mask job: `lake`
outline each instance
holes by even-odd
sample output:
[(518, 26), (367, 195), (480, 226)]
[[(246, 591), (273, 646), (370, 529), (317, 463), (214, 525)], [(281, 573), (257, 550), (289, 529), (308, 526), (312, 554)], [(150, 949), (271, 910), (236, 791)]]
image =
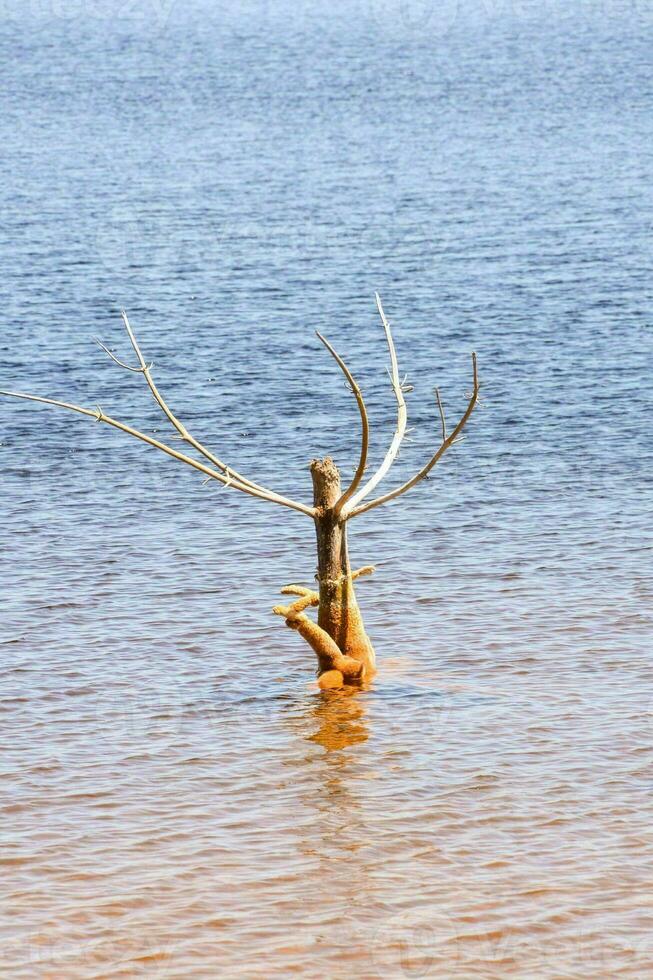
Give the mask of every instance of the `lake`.
[(119, 312), (125, 308), (164, 395), (193, 433), (249, 478), (310, 503), (310, 459), (330, 452), (348, 475), (356, 465), (360, 432), (355, 402), (314, 331), (323, 332), (347, 360), (369, 403), (372, 465), (380, 463), (394, 431), (395, 409), (373, 291), (379, 290), (393, 327), (413, 431), (383, 489), (398, 485), (419, 469), (439, 441), (436, 383), (451, 421), (462, 412), (471, 388), (470, 352), (478, 352), (482, 401), (465, 434), (422, 485), (350, 523), (352, 562), (378, 566), (357, 590), (380, 670), (368, 692), (318, 692), (312, 651), (271, 612), (284, 583), (313, 581), (315, 529), (305, 515), (202, 482), (202, 475), (108, 428), (58, 410), (0, 398), (0, 670), (2, 889), (0, 973), (15, 980), (133, 977), (480, 978), (641, 978), (653, 975), (652, 635), (652, 438), (653, 9), (644, 2), (539, 3), (502, 0), (341, 0), (334, 4), (261, 0), (225, 5), (199, 0), (6, 0), (0, 7), (0, 302), (0, 386), (100, 407), (162, 440), (174, 438), (140, 376), (113, 365), (92, 338), (133, 364)]

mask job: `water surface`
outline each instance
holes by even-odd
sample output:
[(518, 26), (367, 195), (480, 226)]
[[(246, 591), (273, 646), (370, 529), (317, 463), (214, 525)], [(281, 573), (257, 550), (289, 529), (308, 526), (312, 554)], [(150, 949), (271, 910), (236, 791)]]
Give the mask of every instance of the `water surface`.
[(370, 403), (374, 463), (382, 458), (394, 427), (393, 402), (372, 291), (380, 289), (395, 329), (400, 365), (409, 372), (411, 436), (391, 478), (398, 483), (419, 468), (438, 438), (433, 386), (439, 383), (450, 419), (462, 411), (471, 383), (469, 352), (478, 351), (483, 401), (466, 434), (426, 484), (351, 524), (352, 560), (379, 566), (358, 591), (381, 667), (372, 689), (358, 696), (318, 694), (311, 652), (269, 612), (283, 583), (313, 579), (313, 526), (302, 515), (208, 486), (190, 470), (106, 428), (66, 414), (4, 401), (0, 405), (2, 901), (0, 973), (11, 978), (174, 977), (648, 977), (653, 973), (651, 890), (651, 413), (652, 17), (644, 4), (585, 3), (573, 14), (560, 6), (382, 3), (213, 5), (16, 4), (10, 0), (0, 19), (1, 385), (77, 400), (170, 438), (139, 376), (119, 371), (91, 341), (95, 335), (128, 358), (118, 312), (125, 306), (165, 394), (193, 432), (250, 477), (308, 501), (310, 458), (330, 451), (349, 473), (359, 450), (356, 405), (313, 333), (319, 328), (346, 356)]

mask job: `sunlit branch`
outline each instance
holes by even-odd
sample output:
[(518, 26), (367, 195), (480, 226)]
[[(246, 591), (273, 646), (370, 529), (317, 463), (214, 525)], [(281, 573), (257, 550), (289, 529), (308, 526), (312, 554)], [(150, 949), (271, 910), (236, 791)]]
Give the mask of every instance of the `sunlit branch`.
[[(376, 499), (353, 510), (349, 516), (356, 516), (382, 504), (403, 494), (424, 478), (436, 464), (449, 447), (454, 443), (471, 415), (477, 402), (479, 389), (476, 354), (472, 353), (473, 373), (473, 391), (467, 407), (463, 415), (450, 435), (444, 438), (439, 448), (423, 468), (411, 479), (399, 487)], [(444, 427), (444, 415), (441, 411), (441, 419)]]
[(336, 503), (334, 509), (337, 515), (341, 512), (345, 504), (353, 496), (361, 481), (366, 467), (369, 439), (369, 425), (367, 413), (361, 391), (345, 363), (330, 344), (318, 331), (317, 336), (335, 359), (345, 376), (356, 398), (361, 420), (361, 447), (358, 467), (349, 486), (342, 494)]
[(185, 463), (226, 486), (231, 486), (250, 495), (275, 502), (299, 511), (313, 517), (313, 509), (297, 502), (292, 501), (268, 491), (262, 492), (254, 487), (237, 482), (222, 473), (127, 425), (106, 415), (99, 406), (96, 410), (90, 410), (70, 403), (43, 397), (1, 389), (0, 394), (8, 396), (63, 408), (91, 418), (98, 422), (104, 422), (156, 448), (170, 456)]
[(231, 479), (224, 485), (233, 485), (238, 487), (247, 486), (259, 491), (259, 495), (267, 495), (270, 500), (278, 503), (283, 501), (286, 506), (294, 506), (297, 510), (303, 506), (250, 480), (231, 467), (226, 464), (196, 439), (191, 434), (185, 426), (175, 415), (158, 389), (151, 375), (152, 364), (147, 364), (124, 310), (121, 315), (131, 343), (138, 360), (138, 367), (133, 367), (120, 360), (103, 344), (97, 339), (99, 345), (116, 364), (130, 371), (143, 374), (147, 384), (155, 400), (165, 415), (180, 435), (184, 441), (191, 445), (215, 467)]
[(379, 468), (367, 482), (356, 494), (352, 495), (344, 512), (343, 516), (350, 516), (355, 510), (357, 506), (379, 483), (388, 472), (396, 458), (406, 430), (407, 418), (407, 410), (403, 392), (403, 386), (400, 382), (397, 357), (389, 323), (384, 312), (379, 294), (375, 294), (377, 306), (383, 325), (391, 359), (391, 381), (393, 390), (397, 403), (397, 426), (390, 446)]
[(367, 576), (373, 574), (375, 570), (375, 566), (369, 565), (360, 568), (352, 572), (351, 575), (352, 581), (360, 577)]

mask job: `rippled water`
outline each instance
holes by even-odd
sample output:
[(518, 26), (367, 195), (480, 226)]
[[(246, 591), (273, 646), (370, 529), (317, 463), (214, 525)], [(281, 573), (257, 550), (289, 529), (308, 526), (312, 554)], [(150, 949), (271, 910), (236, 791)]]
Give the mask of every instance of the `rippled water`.
[(584, 3), (575, 13), (553, 4), (382, 2), (294, 5), (262, 0), (227, 9), (217, 4), (7, 3), (0, 22), (1, 385), (76, 400), (166, 434), (139, 376), (123, 373), (91, 343), (94, 334), (128, 357), (118, 313), (126, 306), (162, 388), (192, 430), (250, 477), (309, 500), (309, 458), (331, 451), (346, 470), (356, 462), (356, 406), (312, 332), (320, 328), (346, 355), (370, 402), (375, 462), (393, 433), (393, 403), (372, 292), (379, 288), (394, 325), (401, 366), (409, 372), (412, 437), (397, 465), (396, 482), (419, 467), (438, 437), (432, 386), (440, 383), (450, 418), (461, 410), (470, 387), (469, 351), (478, 350), (484, 400), (466, 435), (427, 484), (351, 524), (352, 560), (379, 566), (358, 591), (381, 667), (371, 690), (354, 696), (317, 693), (311, 652), (269, 612), (282, 584), (314, 575), (313, 528), (303, 515), (202, 485), (200, 476), (102, 426), (34, 406), (0, 402), (2, 873), (1, 975), (13, 978), (170, 977), (650, 977), (653, 973), (651, 746), (651, 277), (653, 17), (645, 4)]

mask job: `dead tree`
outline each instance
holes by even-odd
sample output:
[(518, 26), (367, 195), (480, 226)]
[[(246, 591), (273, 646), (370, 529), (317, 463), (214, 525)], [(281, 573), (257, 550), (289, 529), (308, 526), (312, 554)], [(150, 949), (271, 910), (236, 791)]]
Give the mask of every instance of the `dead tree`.
[[(465, 411), (449, 435), (439, 390), (435, 389), (441, 428), (440, 445), (418, 473), (398, 487), (376, 497), (369, 499), (396, 459), (407, 426), (406, 383), (400, 380), (396, 353), (390, 327), (377, 293), (376, 300), (390, 354), (390, 378), (397, 405), (397, 424), (391, 444), (379, 468), (363, 483), (366, 470), (369, 438), (369, 421), (361, 390), (343, 360), (323, 336), (316, 334), (337, 363), (356, 399), (361, 422), (361, 445), (358, 465), (351, 481), (343, 491), (339, 470), (331, 458), (312, 460), (313, 506), (287, 498), (256, 483), (225, 463), (195, 438), (172, 411), (153, 380), (152, 367), (145, 359), (125, 313), (122, 318), (137, 359), (137, 365), (127, 364), (98, 342), (111, 359), (127, 371), (142, 374), (155, 400), (180, 437), (204, 459), (198, 460), (106, 414), (99, 405), (93, 410), (58, 400), (11, 391), (0, 391), (0, 394), (64, 408), (112, 426), (203, 473), (207, 479), (258, 498), (290, 508), (311, 518), (316, 528), (318, 565), (316, 590), (290, 584), (281, 590), (283, 594), (296, 597), (289, 605), (274, 606), (273, 612), (285, 618), (286, 625), (300, 634), (317, 654), (319, 684), (323, 689), (361, 683), (375, 672), (374, 649), (366, 633), (354, 589), (355, 580), (374, 571), (373, 565), (351, 571), (347, 546), (347, 527), (349, 520), (404, 494), (427, 476), (450, 446), (455, 443), (477, 404), (479, 389), (476, 355), (472, 354), (473, 388)], [(306, 609), (317, 606), (317, 623), (307, 615)]]

